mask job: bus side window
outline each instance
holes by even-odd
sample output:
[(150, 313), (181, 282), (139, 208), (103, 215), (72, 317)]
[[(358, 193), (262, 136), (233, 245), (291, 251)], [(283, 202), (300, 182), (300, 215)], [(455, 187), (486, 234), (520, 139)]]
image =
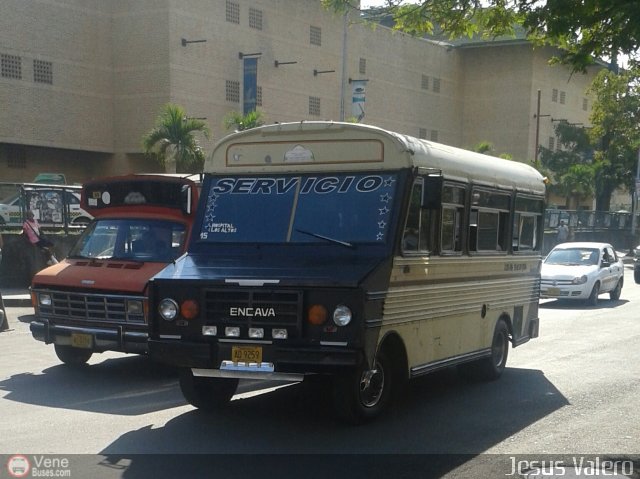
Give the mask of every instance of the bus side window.
[(441, 239), (441, 248), (442, 252), (447, 253), (462, 252), (462, 221), (464, 217), (465, 193), (465, 187), (453, 184), (445, 184), (443, 189), (442, 206)]
[(426, 209), (421, 208), (422, 198), (423, 180), (420, 178), (415, 181), (413, 186), (402, 240), (402, 251), (407, 253), (428, 252), (432, 250), (434, 242), (434, 223), (436, 215), (434, 210)]

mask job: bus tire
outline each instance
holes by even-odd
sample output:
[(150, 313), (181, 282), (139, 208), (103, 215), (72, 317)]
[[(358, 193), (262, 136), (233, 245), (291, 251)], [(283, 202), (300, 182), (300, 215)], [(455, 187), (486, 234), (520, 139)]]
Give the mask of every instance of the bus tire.
[(509, 350), (510, 341), (509, 340), (509, 331), (507, 325), (504, 320), (500, 319), (497, 323), (494, 332), (491, 348), (491, 355), (483, 359), (478, 362), (478, 377), (483, 380), (490, 381), (498, 379), (502, 374), (506, 366)]
[(188, 403), (199, 409), (210, 412), (224, 407), (228, 404), (235, 393), (239, 382), (239, 379), (229, 378), (221, 378), (199, 377), (193, 375), (190, 368), (181, 368), (179, 376), (179, 382), (182, 393)]
[(334, 379), (333, 390), (333, 404), (339, 419), (352, 424), (359, 424), (364, 423), (380, 415), (390, 403), (394, 381), (392, 364), (384, 350), (380, 350), (376, 356), (373, 369), (369, 370), (368, 365), (365, 364), (349, 372), (336, 375)]
[(77, 348), (71, 346), (54, 344), (54, 348), (57, 356), (64, 364), (71, 366), (82, 366), (86, 364), (93, 354), (93, 350)]

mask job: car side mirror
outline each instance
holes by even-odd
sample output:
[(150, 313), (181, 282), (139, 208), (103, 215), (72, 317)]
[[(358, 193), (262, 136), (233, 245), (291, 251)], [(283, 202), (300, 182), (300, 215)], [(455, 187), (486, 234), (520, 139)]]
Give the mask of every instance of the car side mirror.
[(601, 267), (609, 267), (611, 265), (609, 261), (604, 259), (601, 262)]

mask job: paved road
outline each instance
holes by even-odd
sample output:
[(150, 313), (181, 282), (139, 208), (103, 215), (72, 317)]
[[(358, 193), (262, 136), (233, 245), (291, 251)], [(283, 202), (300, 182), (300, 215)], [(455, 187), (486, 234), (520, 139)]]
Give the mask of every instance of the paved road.
[[(11, 331), (0, 333), (0, 411), (1, 419), (0, 454), (89, 454), (73, 457), (74, 468), (90, 467), (92, 477), (141, 477), (163, 462), (162, 471), (179, 475), (205, 460), (213, 477), (246, 477), (265, 473), (265, 468), (297, 465), (300, 477), (342, 476), (345, 471), (367, 473), (367, 477), (505, 477), (515, 465), (540, 458), (600, 456), (626, 458), (640, 453), (640, 351), (640, 285), (635, 285), (629, 268), (620, 301), (602, 300), (597, 307), (548, 301), (541, 305), (541, 337), (510, 352), (509, 366), (502, 378), (491, 384), (465, 381), (450, 370), (413, 382), (408, 397), (387, 416), (366, 426), (348, 427), (335, 421), (325, 393), (319, 386), (246, 383), (227, 412), (206, 416), (185, 403), (176, 384), (176, 372), (139, 357), (110, 353), (93, 356), (90, 367), (76, 371), (59, 364), (52, 347), (32, 340), (28, 328), (30, 308), (8, 307)], [(284, 454), (357, 454), (335, 461), (329, 456), (280, 456)], [(640, 459), (635, 455), (634, 474), (640, 472)], [(219, 454), (215, 456), (170, 456), (201, 453)], [(425, 458), (429, 459), (430, 475), (425, 472)], [(231, 456), (227, 454), (264, 454), (260, 456)], [(134, 454), (160, 454), (164, 456), (138, 456)]]

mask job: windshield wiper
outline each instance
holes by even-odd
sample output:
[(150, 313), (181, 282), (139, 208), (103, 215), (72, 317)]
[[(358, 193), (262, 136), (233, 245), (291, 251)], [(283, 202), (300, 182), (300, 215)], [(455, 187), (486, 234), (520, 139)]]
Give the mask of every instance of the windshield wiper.
[(354, 245), (351, 243), (343, 241), (333, 238), (316, 233), (303, 230), (299, 229), (295, 229), (295, 231), (304, 234), (317, 238), (330, 242), (336, 243), (349, 248), (354, 248)]

